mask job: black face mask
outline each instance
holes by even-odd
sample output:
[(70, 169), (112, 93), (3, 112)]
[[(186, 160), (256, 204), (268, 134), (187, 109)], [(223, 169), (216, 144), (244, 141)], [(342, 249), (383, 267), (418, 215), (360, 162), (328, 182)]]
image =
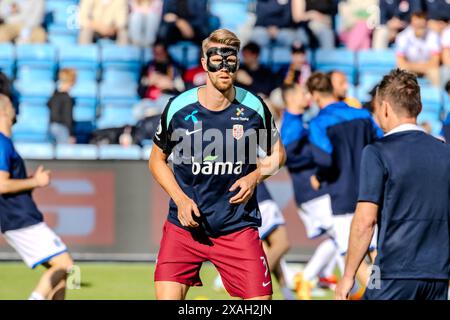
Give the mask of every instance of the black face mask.
[[(225, 69), (229, 72), (232, 73), (236, 72), (239, 67), (238, 51), (234, 48), (230, 47), (213, 47), (208, 49), (206, 53), (207, 59), (207, 67), (209, 72), (216, 72)], [(218, 55), (222, 57), (222, 61), (218, 64), (211, 62), (211, 57)], [(236, 62), (231, 63), (226, 59), (231, 56), (236, 56)]]

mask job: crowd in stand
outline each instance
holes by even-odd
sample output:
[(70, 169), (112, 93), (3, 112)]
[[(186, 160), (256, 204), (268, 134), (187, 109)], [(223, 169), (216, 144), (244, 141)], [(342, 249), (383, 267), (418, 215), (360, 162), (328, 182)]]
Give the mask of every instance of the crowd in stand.
[[(280, 88), (283, 84), (305, 83), (311, 73), (307, 50), (326, 49), (345, 47), (354, 51), (358, 50), (395, 48), (398, 66), (414, 72), (434, 85), (443, 88), (450, 79), (450, 1), (444, 0), (253, 0), (249, 2), (248, 22), (237, 32), (244, 44), (241, 54), (241, 65), (237, 75), (237, 85), (256, 93), (266, 100), (275, 115), (280, 114), (283, 107)], [(187, 70), (175, 62), (169, 55), (169, 47), (180, 41), (189, 41), (198, 45), (216, 25), (215, 18), (209, 10), (210, 0), (79, 0), (79, 27), (78, 40), (80, 44), (90, 44), (106, 38), (121, 44), (152, 48), (153, 58), (143, 68), (140, 75), (138, 94), (142, 101), (134, 107), (142, 120), (149, 116), (144, 111), (149, 106), (163, 107), (170, 97), (189, 88), (204, 84), (206, 80), (201, 64)], [(46, 41), (44, 0), (0, 0), (0, 42), (30, 43), (41, 43)], [(260, 57), (262, 49), (275, 46), (291, 47), (291, 63), (276, 71), (262, 64)], [(344, 73), (338, 71), (330, 73), (340, 98), (355, 107), (362, 107), (360, 102), (346, 94), (349, 84)], [(71, 121), (63, 112), (71, 113), (72, 108), (64, 107), (59, 120), (56, 112), (52, 111), (52, 123), (67, 123), (64, 142), (73, 141)], [(60, 98), (60, 85), (48, 104), (50, 108), (73, 104), (70, 100)], [(76, 76), (66, 69), (60, 76), (75, 80)], [(53, 130), (60, 133), (61, 129), (53, 125)]]

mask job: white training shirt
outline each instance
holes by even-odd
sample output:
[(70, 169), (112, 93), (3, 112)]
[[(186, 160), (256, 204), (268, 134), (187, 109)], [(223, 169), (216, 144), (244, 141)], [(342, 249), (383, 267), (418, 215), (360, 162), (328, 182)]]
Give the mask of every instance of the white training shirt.
[(443, 49), (450, 49), (450, 25), (447, 27), (446, 27), (442, 33), (441, 38), (441, 45)]
[(438, 34), (430, 30), (428, 30), (424, 38), (417, 38), (414, 33), (413, 27), (408, 27), (397, 36), (396, 43), (396, 55), (405, 57), (409, 62), (424, 62), (429, 60), (432, 56), (436, 54), (440, 54), (441, 50), (440, 42)]

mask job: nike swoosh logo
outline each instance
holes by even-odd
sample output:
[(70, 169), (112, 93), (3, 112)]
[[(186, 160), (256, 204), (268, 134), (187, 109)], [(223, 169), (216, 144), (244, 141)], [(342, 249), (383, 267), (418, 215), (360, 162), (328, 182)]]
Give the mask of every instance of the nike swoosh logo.
[(193, 134), (197, 132), (202, 130), (203, 129), (199, 129), (192, 131), (186, 130), (186, 135), (188, 136)]
[(266, 283), (262, 282), (264, 283), (262, 283), (263, 287), (266, 287), (272, 282), (270, 281)]

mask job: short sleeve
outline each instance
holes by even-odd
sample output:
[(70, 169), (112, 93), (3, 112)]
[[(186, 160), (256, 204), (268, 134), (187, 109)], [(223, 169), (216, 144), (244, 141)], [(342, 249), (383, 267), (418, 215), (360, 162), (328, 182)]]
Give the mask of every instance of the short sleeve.
[(171, 154), (172, 150), (176, 144), (171, 140), (172, 131), (171, 126), (170, 119), (168, 119), (168, 113), (172, 100), (171, 98), (168, 103), (161, 116), (157, 129), (153, 138), (153, 142), (167, 155)]
[(437, 33), (431, 32), (429, 39), (427, 43), (428, 48), (433, 55), (440, 54), (441, 50), (441, 47), (439, 35)]
[(7, 141), (2, 139), (1, 141), (0, 139), (0, 171), (3, 171), (10, 172), (11, 164), (11, 160), (13, 153), (13, 148), (11, 144)]
[(406, 56), (407, 48), (407, 34), (406, 32), (410, 30), (406, 29), (398, 35), (395, 42), (396, 50), (396, 55), (402, 57)]
[(261, 149), (268, 155), (270, 155), (272, 150), (273, 145), (278, 141), (279, 137), (279, 133), (274, 121), (273, 117), (269, 109), (265, 103), (260, 98), (261, 104), (262, 102), (264, 117), (263, 122), (260, 127), (260, 132), (258, 135), (259, 139), (258, 144)]
[(441, 39), (441, 45), (443, 49), (450, 49), (450, 27), (447, 27), (442, 34)]
[(385, 167), (384, 166), (380, 156), (376, 149), (373, 145), (369, 145), (364, 148), (361, 161), (360, 176), (360, 180), (358, 201), (363, 202), (371, 202), (380, 205), (382, 201), (384, 192)]

